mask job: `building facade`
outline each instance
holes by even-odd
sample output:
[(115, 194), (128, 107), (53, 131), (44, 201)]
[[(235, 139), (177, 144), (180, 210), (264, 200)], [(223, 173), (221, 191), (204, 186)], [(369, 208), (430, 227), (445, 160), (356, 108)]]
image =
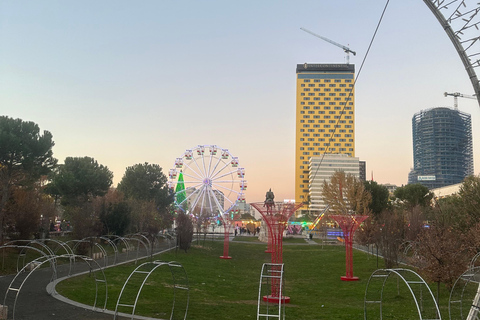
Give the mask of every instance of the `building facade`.
[(354, 75), (355, 67), (351, 64), (305, 64), (297, 64), (296, 73), (296, 136), (295, 159), (295, 202), (304, 202), (308, 200), (309, 192), (309, 172), (310, 158), (319, 157), (324, 154), (344, 154), (355, 157), (355, 140)]
[(408, 183), (419, 183), (431, 189), (461, 183), (465, 177), (472, 175), (474, 171), (473, 164), (473, 152), (471, 122), (471, 115), (457, 110), (442, 107), (421, 111), (415, 114), (412, 119), (413, 153), (413, 158), (414, 165), (408, 176)]
[(326, 154), (321, 157), (311, 157), (309, 167), (310, 175), (309, 180), (310, 190), (309, 188), (310, 202), (309, 210), (322, 211), (326, 206), (323, 200), (322, 192), (324, 181), (330, 181), (331, 176), (337, 171), (343, 171), (347, 174), (351, 174), (358, 178), (359, 178), (359, 158), (355, 157), (351, 157), (346, 154)]

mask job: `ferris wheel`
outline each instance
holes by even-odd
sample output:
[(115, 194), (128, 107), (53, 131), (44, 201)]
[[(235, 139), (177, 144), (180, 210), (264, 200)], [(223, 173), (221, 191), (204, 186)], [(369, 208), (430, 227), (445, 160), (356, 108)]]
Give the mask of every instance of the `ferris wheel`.
[(187, 213), (197, 216), (222, 216), (226, 213), (238, 213), (238, 204), (245, 201), (245, 191), (247, 187), (247, 183), (245, 179), (245, 170), (239, 166), (238, 158), (234, 156), (226, 149), (220, 148), (215, 145), (200, 145), (194, 148), (186, 150), (184, 154), (175, 160), (175, 166), (169, 172), (169, 187), (174, 191), (175, 197), (175, 204), (177, 208)]

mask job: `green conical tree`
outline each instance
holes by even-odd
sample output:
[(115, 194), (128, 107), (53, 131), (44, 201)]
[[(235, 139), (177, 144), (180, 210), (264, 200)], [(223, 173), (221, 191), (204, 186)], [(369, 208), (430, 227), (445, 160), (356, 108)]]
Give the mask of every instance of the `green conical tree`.
[(177, 205), (181, 207), (186, 211), (187, 207), (187, 205), (185, 187), (182, 170), (180, 172), (175, 190), (176, 196), (176, 200)]

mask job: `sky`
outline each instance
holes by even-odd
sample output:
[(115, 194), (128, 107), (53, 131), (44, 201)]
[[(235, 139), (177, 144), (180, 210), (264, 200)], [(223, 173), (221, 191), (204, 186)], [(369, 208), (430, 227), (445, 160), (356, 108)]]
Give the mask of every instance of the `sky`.
[[(183, 152), (198, 145), (218, 145), (237, 157), (248, 181), (247, 202), (263, 201), (267, 190), (271, 188), (277, 199), (294, 199), (294, 181), (296, 65), (306, 63), (345, 63), (344, 51), (299, 29), (303, 27), (351, 48), (358, 54), (350, 57), (358, 76), (355, 91), (356, 156), (367, 162), (367, 177), (381, 183), (406, 184), (413, 162), (411, 121), (414, 114), (425, 109), (453, 106), (453, 97), (443, 97), (445, 91), (473, 94), (473, 89), (456, 51), (434, 16), (421, 0), (391, 1), (360, 74), (359, 70), (386, 1), (323, 0), (242, 1), (207, 0), (203, 1), (88, 1), (0, 1), (0, 114), (37, 123), (41, 130), (51, 131), (55, 143), (53, 154), (62, 164), (66, 157), (91, 157), (114, 172), (114, 187), (120, 181), (127, 167), (144, 162), (159, 164), (166, 174)], [(480, 131), (480, 109), (476, 100), (459, 98), (459, 109), (472, 115), (475, 174), (480, 170)]]

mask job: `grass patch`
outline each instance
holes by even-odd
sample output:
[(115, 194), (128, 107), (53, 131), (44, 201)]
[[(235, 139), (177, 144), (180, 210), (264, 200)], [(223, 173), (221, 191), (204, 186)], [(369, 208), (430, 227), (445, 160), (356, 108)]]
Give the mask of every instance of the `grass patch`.
[[(258, 240), (258, 237), (254, 236), (235, 236), (232, 241), (243, 242), (248, 242), (263, 243)], [(266, 242), (265, 245), (267, 244)]]
[[(345, 274), (345, 252), (343, 246), (293, 245), (284, 246), (285, 280), (285, 294), (291, 298), (291, 303), (286, 306), (286, 317), (301, 320), (334, 319), (363, 319), (363, 302), (367, 281), (376, 268), (376, 258), (359, 251), (354, 251), (354, 275), (360, 277), (360, 282), (344, 282), (339, 279)], [(258, 285), (262, 264), (270, 262), (270, 255), (264, 252), (264, 246), (239, 242), (231, 242), (229, 253), (233, 258), (229, 260), (218, 259), (223, 251), (223, 242), (207, 242), (205, 246), (194, 245), (187, 254), (182, 251), (165, 253), (159, 258), (164, 261), (177, 261), (181, 263), (188, 274), (190, 289), (190, 300), (188, 318), (200, 320), (213, 319), (256, 319), (258, 292)], [(151, 276), (138, 302), (136, 314), (152, 317), (169, 318), (172, 292), (170, 271), (165, 270)], [(383, 308), (383, 319), (414, 319), (413, 301), (406, 290), (392, 278), (386, 285)], [(118, 296), (126, 279), (135, 267), (133, 264), (106, 269), (105, 273), (108, 281), (108, 309), (114, 310)], [(88, 295), (92, 296), (92, 291), (88, 292), (85, 280), (89, 276), (81, 276), (62, 281), (57, 287), (57, 291), (73, 300), (88, 303)], [(448, 317), (447, 311), (448, 294), (447, 290), (442, 290), (440, 303), (444, 317)]]

